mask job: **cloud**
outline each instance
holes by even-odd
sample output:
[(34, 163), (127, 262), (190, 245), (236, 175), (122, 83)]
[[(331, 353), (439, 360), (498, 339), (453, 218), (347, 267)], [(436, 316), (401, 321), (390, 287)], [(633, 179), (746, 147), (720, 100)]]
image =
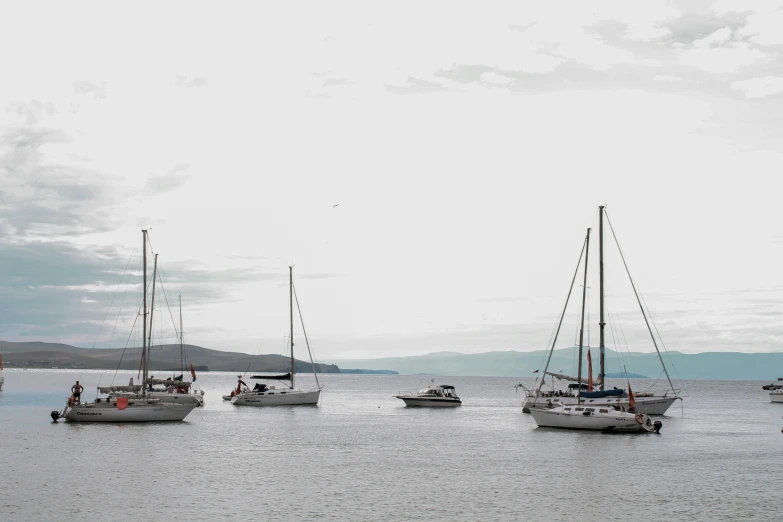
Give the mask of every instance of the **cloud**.
[(153, 195), (171, 191), (183, 186), (188, 180), (191, 177), (185, 173), (191, 164), (184, 163), (173, 166), (166, 174), (154, 175), (148, 176), (144, 191), (147, 195)]
[(383, 86), (386, 90), (395, 94), (424, 94), (447, 91), (450, 89), (439, 83), (418, 78), (408, 77), (406, 81), (401, 85), (395, 85), (387, 84)]
[(783, 77), (768, 76), (733, 82), (731, 85), (732, 88), (744, 92), (746, 98), (763, 98), (775, 95), (783, 92)]
[(176, 87), (191, 88), (204, 87), (209, 83), (209, 79), (206, 77), (199, 77), (189, 78), (183, 75), (177, 75), (175, 83)]
[(95, 99), (101, 99), (106, 98), (107, 92), (107, 83), (103, 81), (101, 87), (95, 84), (87, 81), (76, 81), (72, 83), (74, 94), (84, 96), (91, 95)]
[(109, 179), (86, 166), (83, 161), (75, 160), (65, 154), (57, 156), (59, 151), (68, 149), (72, 141), (65, 132), (39, 123), (45, 118), (38, 111), (44, 106), (38, 102), (32, 102), (26, 105), (17, 103), (14, 110), (25, 117), (25, 124), (7, 127), (0, 141), (0, 177), (4, 181), (0, 187), (0, 228), (12, 236), (54, 236), (79, 234), (110, 229), (113, 221), (107, 207), (114, 198)]
[(719, 47), (718, 40), (704, 40), (693, 48), (682, 52), (680, 56), (681, 63), (702, 69), (708, 72), (718, 74), (726, 74), (735, 73), (743, 68), (753, 65), (763, 63), (769, 59), (769, 55), (743, 42), (731, 42)]
[(326, 80), (325, 80), (323, 84), (324, 87), (329, 87), (345, 85), (351, 83), (349, 80), (342, 78), (330, 78)]

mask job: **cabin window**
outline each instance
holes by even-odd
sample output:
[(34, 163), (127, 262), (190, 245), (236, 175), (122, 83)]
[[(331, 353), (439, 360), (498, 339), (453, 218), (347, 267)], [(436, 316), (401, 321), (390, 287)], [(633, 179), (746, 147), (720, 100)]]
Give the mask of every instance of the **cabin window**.
[(585, 408), (585, 411), (590, 412), (594, 412), (595, 410), (595, 408)]
[(608, 413), (610, 412), (606, 409), (599, 409), (599, 412), (602, 413)]
[(577, 407), (576, 406), (575, 411), (582, 411), (585, 409), (581, 407)]

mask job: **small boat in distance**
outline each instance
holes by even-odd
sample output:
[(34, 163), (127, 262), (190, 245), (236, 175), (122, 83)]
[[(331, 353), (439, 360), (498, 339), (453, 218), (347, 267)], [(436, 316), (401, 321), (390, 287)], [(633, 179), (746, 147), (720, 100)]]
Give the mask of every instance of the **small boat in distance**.
[[(775, 390), (779, 390), (783, 389), (783, 378), (778, 378), (778, 382), (762, 386), (762, 389), (770, 391)], [(780, 402), (778, 401), (774, 401), (774, 400), (771, 402)]]
[(415, 393), (400, 394), (393, 397), (403, 400), (407, 406), (430, 407), (455, 407), (461, 405), (461, 400), (457, 395), (454, 386), (448, 385), (441, 385), (435, 386), (434, 383), (427, 387)]

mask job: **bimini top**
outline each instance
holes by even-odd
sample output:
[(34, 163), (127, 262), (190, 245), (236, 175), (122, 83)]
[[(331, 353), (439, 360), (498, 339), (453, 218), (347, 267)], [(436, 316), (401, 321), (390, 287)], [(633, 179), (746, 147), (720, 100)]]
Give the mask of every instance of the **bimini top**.
[(455, 388), (454, 386), (448, 385), (441, 385), (438, 387), (445, 390), (449, 389), (454, 390)]

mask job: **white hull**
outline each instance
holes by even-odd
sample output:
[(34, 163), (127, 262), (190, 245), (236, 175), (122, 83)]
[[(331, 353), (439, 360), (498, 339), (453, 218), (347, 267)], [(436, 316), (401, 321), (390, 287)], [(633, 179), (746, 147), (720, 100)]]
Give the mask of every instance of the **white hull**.
[[(635, 397), (635, 407), (637, 411), (651, 415), (664, 415), (669, 408), (678, 398), (674, 396), (654, 396), (650, 397)], [(529, 397), (523, 405), (523, 410), (544, 409), (550, 408), (550, 404), (556, 402), (566, 405), (572, 406), (577, 404), (578, 400), (576, 397), (556, 397), (552, 398), (540, 397), (537, 399), (533, 397)], [(629, 407), (629, 397), (604, 397), (606, 398), (586, 399), (582, 399), (582, 405), (598, 407), (605, 407), (620, 406), (625, 408)], [(781, 402), (783, 402), (783, 396), (781, 396)]]
[(770, 401), (774, 403), (783, 403), (783, 390), (777, 390), (770, 392), (769, 397), (770, 395)]
[(231, 399), (232, 404), (239, 406), (272, 406), (295, 405), (317, 405), (320, 395), (320, 390), (305, 391), (293, 389), (277, 389), (263, 392), (245, 392), (236, 396)]
[(461, 400), (457, 399), (457, 400), (449, 398), (423, 398), (399, 396), (396, 398), (399, 398), (405, 402), (406, 406), (425, 407), (432, 408), (455, 407), (461, 405)]
[(125, 409), (119, 410), (115, 404), (95, 403), (78, 404), (68, 409), (64, 416), (67, 421), (76, 422), (148, 422), (181, 421), (196, 407), (195, 405), (175, 404), (165, 404), (157, 402), (155, 403), (129, 403)]
[(653, 430), (653, 424), (648, 415), (609, 410), (605, 413), (600, 412), (598, 407), (587, 409), (595, 411), (575, 411), (575, 407), (559, 406), (549, 409), (532, 409), (531, 413), (539, 427), (591, 430), (598, 431), (643, 432), (649, 432)]

